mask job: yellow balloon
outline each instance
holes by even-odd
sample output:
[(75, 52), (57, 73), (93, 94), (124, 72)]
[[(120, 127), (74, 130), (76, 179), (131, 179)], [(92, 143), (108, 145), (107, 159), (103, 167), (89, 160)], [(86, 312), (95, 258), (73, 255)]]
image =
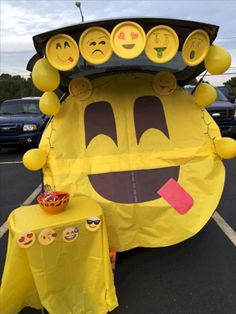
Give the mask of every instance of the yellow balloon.
[(59, 71), (53, 67), (51, 65), (46, 58), (42, 58), (37, 61), (34, 66), (32, 72), (32, 81), (36, 88), (42, 91), (51, 91), (55, 90), (58, 86), (60, 82), (60, 78)]
[(214, 45), (212, 45), (209, 49), (208, 53), (204, 61), (206, 70), (210, 73), (213, 74), (221, 74), (223, 73), (230, 67), (231, 63), (231, 56), (229, 52), (224, 48), (220, 46)]
[(196, 103), (201, 106), (207, 106), (211, 104), (215, 101), (217, 97), (217, 93), (214, 87), (206, 83), (200, 83), (197, 87), (194, 93)]
[(46, 152), (42, 150), (38, 149), (32, 149), (28, 151), (23, 155), (23, 163), (26, 168), (32, 171), (36, 171), (40, 169), (45, 165), (47, 157)]
[(39, 103), (39, 107), (42, 113), (43, 113), (46, 115), (55, 115), (59, 112), (60, 108), (60, 101), (57, 95), (53, 92), (49, 91), (50, 92), (45, 92), (41, 97)]
[(217, 154), (222, 158), (226, 159), (230, 159), (236, 157), (236, 142), (234, 139), (227, 137), (223, 137), (225, 138), (220, 138), (215, 140), (215, 149)]

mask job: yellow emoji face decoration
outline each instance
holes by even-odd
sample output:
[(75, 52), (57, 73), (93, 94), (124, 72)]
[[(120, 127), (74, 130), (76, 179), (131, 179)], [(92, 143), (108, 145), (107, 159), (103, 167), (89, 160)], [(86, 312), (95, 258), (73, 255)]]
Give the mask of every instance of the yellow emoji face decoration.
[(36, 237), (34, 233), (35, 232), (27, 231), (29, 232), (22, 233), (17, 239), (17, 243), (19, 247), (24, 248), (28, 248), (32, 246), (34, 244)]
[(195, 66), (201, 63), (205, 58), (208, 52), (210, 46), (210, 42), (208, 34), (204, 31), (199, 29), (192, 32), (186, 39), (183, 46), (182, 52), (182, 56), (185, 63), (189, 66)]
[(110, 42), (110, 33), (105, 29), (101, 27), (93, 27), (89, 28), (83, 32), (80, 38), (79, 45), (81, 53), (85, 60), (93, 64), (101, 64), (109, 60), (112, 54), (112, 50)]
[(93, 216), (89, 217), (86, 221), (86, 227), (88, 231), (92, 231), (92, 232), (96, 231), (100, 228), (101, 222), (100, 218), (96, 216)]
[[(175, 244), (193, 236), (205, 225), (212, 215), (219, 201), (224, 184), (224, 167), (220, 158), (215, 152), (213, 138), (220, 137), (220, 130), (206, 110), (196, 105), (194, 97), (182, 88), (176, 86), (175, 77), (170, 73), (162, 73), (164, 80), (160, 82), (160, 77), (149, 73), (127, 73), (103, 76), (93, 80), (93, 94), (77, 106), (75, 97), (68, 97), (62, 106), (61, 117), (55, 117), (44, 133), (40, 144), (46, 149), (50, 149), (48, 139), (53, 129), (53, 135), (50, 140), (50, 144), (54, 147), (48, 161), (49, 167), (44, 169), (44, 184), (55, 185), (58, 190), (68, 190), (71, 196), (83, 194), (98, 202), (103, 209), (109, 238), (109, 245), (117, 251), (127, 250), (136, 247), (161, 247)], [(96, 229), (95, 217), (87, 227), (92, 226)], [(71, 137), (77, 139), (73, 143)]]
[(49, 228), (45, 228), (47, 229), (42, 230), (39, 235), (38, 238), (39, 243), (46, 246), (52, 243), (53, 243), (57, 236), (57, 234), (54, 229)]
[(77, 227), (69, 227), (65, 229), (62, 234), (62, 237), (65, 242), (72, 242), (76, 240), (78, 236), (79, 231)]
[(145, 46), (146, 40), (146, 36), (144, 31), (140, 25), (134, 22), (125, 21), (127, 22), (118, 23), (112, 31), (111, 36), (111, 45), (113, 49), (114, 52), (120, 57), (126, 59), (131, 59), (136, 57), (140, 55), (142, 52)]
[(148, 32), (146, 41), (145, 52), (148, 58), (152, 61), (156, 63), (165, 63), (171, 60), (176, 54), (178, 50), (179, 44), (179, 40), (177, 35), (175, 31), (171, 28), (167, 26), (161, 25), (160, 25), (153, 28)]
[(176, 90), (177, 83), (176, 79), (174, 75), (174, 74), (167, 72), (161, 72), (157, 74), (156, 74), (153, 79), (153, 88), (157, 95), (169, 95), (174, 92), (175, 88)]
[(76, 66), (79, 59), (79, 50), (78, 46), (76, 42), (71, 36), (64, 34), (58, 34), (50, 38), (46, 45), (46, 56), (50, 64), (55, 68), (62, 71), (66, 71), (70, 70)]
[(69, 84), (69, 91), (71, 95), (75, 97), (79, 100), (84, 100), (90, 97), (92, 93), (92, 85), (90, 81), (86, 78), (84, 77), (80, 77), (78, 78), (72, 79)]

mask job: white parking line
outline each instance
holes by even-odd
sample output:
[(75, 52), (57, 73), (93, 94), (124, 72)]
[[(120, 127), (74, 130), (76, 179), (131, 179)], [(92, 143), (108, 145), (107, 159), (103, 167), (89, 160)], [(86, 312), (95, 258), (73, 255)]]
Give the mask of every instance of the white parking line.
[[(32, 202), (40, 192), (42, 188), (42, 184), (40, 184), (32, 193), (22, 204), (22, 206), (30, 205)], [(7, 221), (0, 227), (0, 240), (7, 231), (8, 230)]]
[(11, 161), (9, 162), (0, 162), (0, 165), (11, 164), (19, 164), (24, 162), (22, 161)]
[(234, 245), (235, 247), (236, 245), (236, 233), (227, 223), (220, 215), (218, 212), (215, 212), (212, 218), (214, 219), (214, 220), (224, 233), (231, 241)]

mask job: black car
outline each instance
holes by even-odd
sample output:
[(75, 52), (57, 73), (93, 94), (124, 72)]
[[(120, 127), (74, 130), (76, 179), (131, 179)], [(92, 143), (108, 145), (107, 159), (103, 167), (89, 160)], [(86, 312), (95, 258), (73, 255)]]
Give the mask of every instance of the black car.
[(0, 106), (0, 149), (4, 147), (15, 146), (19, 147), (25, 145), (31, 146), (35, 146), (39, 144), (40, 139), (49, 119), (49, 117), (41, 113), (39, 107), (39, 97), (25, 97), (27, 98), (15, 99), (10, 99), (2, 102)]
[[(217, 92), (217, 98), (215, 102), (211, 105), (206, 107), (206, 109), (215, 121), (219, 127), (221, 132), (221, 135), (224, 136), (232, 137), (236, 137), (236, 106), (228, 100), (226, 96), (224, 95), (219, 87), (215, 87), (215, 88)], [(193, 89), (194, 91), (195, 86), (186, 86), (185, 89), (192, 93)]]

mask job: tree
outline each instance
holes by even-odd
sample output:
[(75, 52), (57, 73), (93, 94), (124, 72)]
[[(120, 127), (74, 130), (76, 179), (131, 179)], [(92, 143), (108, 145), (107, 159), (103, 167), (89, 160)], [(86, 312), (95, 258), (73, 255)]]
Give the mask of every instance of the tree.
[(11, 76), (10, 74), (1, 74), (0, 77), (0, 103), (5, 100), (7, 99), (11, 99), (24, 97), (35, 96), (41, 96), (42, 92), (36, 89), (33, 84), (31, 78), (26, 79), (18, 75)]
[(224, 83), (225, 86), (230, 85), (235, 96), (236, 96), (236, 77), (232, 77), (232, 78)]

